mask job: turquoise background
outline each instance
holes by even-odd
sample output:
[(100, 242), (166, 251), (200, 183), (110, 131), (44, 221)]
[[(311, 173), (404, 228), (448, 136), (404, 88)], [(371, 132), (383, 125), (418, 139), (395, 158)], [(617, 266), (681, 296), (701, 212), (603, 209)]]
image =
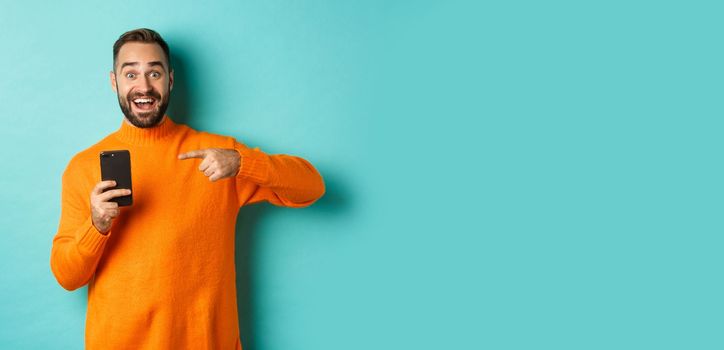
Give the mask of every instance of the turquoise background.
[(138, 27), (156, 28), (169, 42), (178, 69), (169, 115), (198, 129), (233, 136), (267, 152), (294, 154), (310, 160), (326, 178), (327, 195), (310, 208), (292, 209), (260, 204), (241, 209), (237, 234), (237, 260), (241, 330), (244, 349), (724, 349), (722, 294), (722, 169), (722, 6), (716, 1), (478, 1), (278, 1), (56, 2), (0, 1), (0, 321), (1, 349), (82, 349), (87, 288), (70, 293), (59, 287), (49, 268), (49, 256), (60, 213), (60, 176), (71, 156), (119, 128), (122, 115), (108, 81), (113, 41), (124, 31)]

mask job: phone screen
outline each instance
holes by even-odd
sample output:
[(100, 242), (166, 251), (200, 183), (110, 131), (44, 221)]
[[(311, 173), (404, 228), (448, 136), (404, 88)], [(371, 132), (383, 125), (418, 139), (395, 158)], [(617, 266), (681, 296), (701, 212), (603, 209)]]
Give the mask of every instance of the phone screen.
[[(113, 189), (130, 189), (132, 192), (130, 153), (128, 150), (113, 150), (109, 151), (102, 151), (100, 154), (101, 173), (102, 181), (111, 180), (117, 181), (115, 187), (108, 188), (103, 192)], [(132, 205), (132, 193), (129, 195), (112, 198), (110, 201), (116, 202), (120, 206), (128, 206)]]

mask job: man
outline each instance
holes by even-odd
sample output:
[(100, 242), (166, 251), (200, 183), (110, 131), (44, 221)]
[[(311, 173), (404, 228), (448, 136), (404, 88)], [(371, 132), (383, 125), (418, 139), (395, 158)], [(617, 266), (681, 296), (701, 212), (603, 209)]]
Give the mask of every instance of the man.
[[(137, 29), (123, 34), (115, 43), (113, 69), (110, 74), (111, 87), (116, 92), (124, 118), (119, 129), (71, 159), (62, 176), (62, 207), (59, 228), (53, 240), (50, 263), (52, 271), (61, 286), (71, 291), (88, 283), (88, 304), (85, 341), (88, 349), (240, 349), (235, 282), (234, 247), (236, 216), (241, 206), (263, 201), (286, 207), (306, 207), (318, 200), (325, 192), (323, 179), (313, 166), (302, 158), (286, 155), (267, 155), (258, 148), (250, 148), (230, 137), (196, 131), (185, 125), (176, 123), (165, 113), (174, 81), (168, 46), (157, 32), (147, 29)], [(120, 207), (111, 199), (131, 194), (131, 190), (116, 188), (114, 181), (101, 181), (99, 155), (100, 151), (127, 149), (131, 154), (133, 205)]]

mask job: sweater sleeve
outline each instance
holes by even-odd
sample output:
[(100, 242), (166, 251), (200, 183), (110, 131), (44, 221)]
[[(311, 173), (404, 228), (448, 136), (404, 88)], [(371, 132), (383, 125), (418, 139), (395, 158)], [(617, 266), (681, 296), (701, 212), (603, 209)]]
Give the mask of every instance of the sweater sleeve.
[(263, 152), (257, 147), (252, 149), (241, 143), (234, 141), (234, 147), (241, 155), (241, 165), (235, 180), (239, 204), (241, 206), (263, 201), (267, 201), (277, 206), (301, 208), (309, 206), (322, 197), (325, 192), (325, 187), (323, 179), (319, 172), (306, 160), (300, 157), (282, 154), (274, 155), (269, 155)]
[(82, 185), (81, 176), (75, 175), (72, 160), (62, 177), (61, 205), (61, 213), (59, 227), (52, 244), (50, 263), (52, 272), (61, 286), (70, 291), (77, 289), (88, 283), (95, 271), (107, 241), (111, 235), (111, 230), (105, 235), (100, 233), (92, 223), (90, 208), (90, 188), (84, 193), (86, 186)]

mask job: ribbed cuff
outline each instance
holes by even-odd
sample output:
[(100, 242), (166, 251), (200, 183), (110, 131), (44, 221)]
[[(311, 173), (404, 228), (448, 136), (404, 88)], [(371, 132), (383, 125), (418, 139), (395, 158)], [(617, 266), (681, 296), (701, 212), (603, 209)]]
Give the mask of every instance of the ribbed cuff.
[(100, 254), (102, 252), (106, 242), (111, 235), (111, 230), (104, 235), (97, 230), (93, 224), (91, 216), (89, 216), (76, 234), (76, 239), (79, 250), (82, 254), (92, 256)]
[(248, 179), (260, 185), (266, 185), (270, 180), (269, 176), (270, 160), (268, 155), (263, 152), (258, 148), (251, 149), (238, 144), (235, 148), (240, 154), (242, 158), (239, 172), (237, 173), (237, 177)]

